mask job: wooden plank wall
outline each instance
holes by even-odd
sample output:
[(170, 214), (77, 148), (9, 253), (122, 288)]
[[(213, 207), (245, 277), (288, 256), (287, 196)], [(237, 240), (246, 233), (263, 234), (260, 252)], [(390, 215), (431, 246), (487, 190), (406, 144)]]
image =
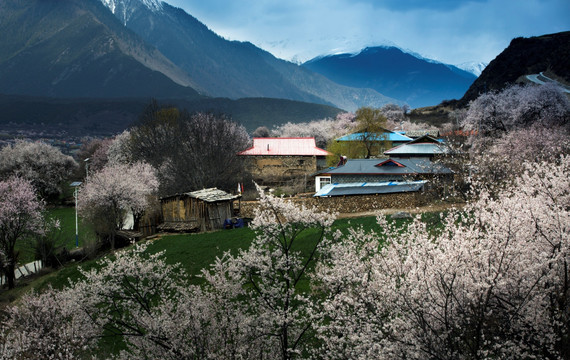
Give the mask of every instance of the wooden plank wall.
[(175, 198), (162, 200), (163, 222), (197, 222), (200, 226), (200, 231), (207, 231), (219, 229), (223, 227), (224, 220), (233, 216), (232, 206), (232, 202), (228, 201), (209, 203), (190, 197), (186, 197), (180, 198)]

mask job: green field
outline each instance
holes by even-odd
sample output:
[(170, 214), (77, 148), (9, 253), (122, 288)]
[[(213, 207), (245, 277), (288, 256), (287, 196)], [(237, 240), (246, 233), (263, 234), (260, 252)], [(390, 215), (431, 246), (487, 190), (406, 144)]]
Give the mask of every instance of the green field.
[[(148, 251), (152, 253), (164, 251), (167, 263), (173, 264), (180, 263), (189, 276), (191, 283), (200, 283), (198, 276), (202, 269), (208, 268), (217, 257), (221, 257), (226, 251), (230, 251), (234, 256), (241, 249), (245, 249), (249, 247), (255, 235), (254, 231), (248, 228), (240, 228), (242, 229), (223, 230), (205, 233), (170, 235), (166, 235), (150, 240)], [(49, 284), (59, 289), (68, 284), (68, 279), (76, 279), (80, 276), (77, 270), (78, 265), (88, 269), (96, 265), (96, 261), (92, 260), (80, 264), (72, 263), (50, 275), (35, 285), (42, 289)], [(361, 217), (363, 218), (342, 219), (336, 220), (332, 229), (347, 232), (349, 228), (362, 226), (366, 230), (379, 230), (375, 217)], [(311, 246), (311, 241), (304, 241), (302, 236), (298, 242), (298, 250), (306, 254)], [(312, 232), (308, 231), (304, 238), (310, 238)], [(401, 225), (406, 220), (396, 220)], [(426, 214), (424, 218), (428, 218), (434, 215)], [(70, 233), (74, 236), (74, 232)]]
[[(76, 240), (75, 209), (74, 207), (66, 207), (62, 208), (55, 208), (47, 210), (46, 217), (52, 219), (58, 219), (60, 223), (60, 229), (53, 232), (53, 236), (55, 237), (57, 246), (61, 248), (65, 247), (68, 250), (72, 250), (76, 248)], [(27, 239), (16, 244), (16, 250), (19, 251), (19, 263), (23, 264), (35, 261), (33, 247), (33, 239)], [(81, 217), (78, 219), (79, 247), (81, 247), (88, 241), (93, 241), (95, 235), (91, 227), (87, 224), (83, 223)]]
[[(221, 257), (226, 251), (230, 251), (234, 256), (241, 249), (247, 249), (255, 236), (254, 230), (247, 228), (240, 229), (224, 230), (205, 233), (170, 235), (163, 235), (150, 240), (148, 251), (152, 253), (164, 251), (167, 262), (171, 264), (180, 263), (189, 276), (191, 283), (197, 284), (202, 283), (198, 276), (202, 270), (209, 267), (217, 257)], [(50, 285), (56, 288), (60, 288), (69, 284), (69, 279), (74, 280), (80, 277), (78, 266), (87, 269), (97, 266), (95, 259), (79, 263), (73, 262), (65, 265), (59, 269), (36, 279), (19, 281), (20, 292), (24, 292), (31, 287), (40, 290)], [(49, 211), (49, 216), (60, 219), (61, 229), (58, 235), (58, 243), (70, 250), (75, 249), (75, 209), (71, 207), (53, 209)], [(333, 230), (339, 230), (346, 233), (348, 229), (361, 226), (366, 230), (374, 230), (381, 232), (376, 222), (376, 217), (367, 217), (336, 220), (333, 225)], [(79, 229), (79, 247), (83, 246), (86, 242), (91, 241), (96, 237), (90, 227), (82, 223), (80, 218)], [(439, 213), (424, 213), (421, 218), (428, 224), (428, 229), (435, 229), (440, 225), (439, 218)], [(20, 258), (22, 263), (34, 260), (33, 253), (26, 244), (22, 244)], [(301, 237), (297, 249), (303, 253), (307, 253), (312, 241), (304, 241)], [(407, 220), (394, 220), (399, 225), (403, 225)], [(310, 237), (310, 230), (305, 237)], [(11, 298), (19, 296), (14, 293)]]

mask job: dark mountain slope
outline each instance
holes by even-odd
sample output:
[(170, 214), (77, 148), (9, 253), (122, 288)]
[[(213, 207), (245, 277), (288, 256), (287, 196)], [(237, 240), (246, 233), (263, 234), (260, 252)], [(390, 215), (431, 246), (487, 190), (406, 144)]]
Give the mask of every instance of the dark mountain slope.
[(404, 52), (396, 47), (369, 47), (356, 54), (344, 54), (321, 57), (306, 62), (303, 66), (321, 74), (334, 81), (347, 86), (366, 88), (371, 88), (387, 96), (405, 101), (413, 107), (432, 105), (440, 103), (444, 99), (460, 98), (477, 77), (472, 74), (454, 66), (428, 61)]
[(127, 19), (121, 12), (116, 11), (116, 16), (148, 43), (153, 45), (192, 77), (196, 89), (210, 96), (235, 98), (248, 97), (270, 97), (330, 104), (349, 110), (354, 110), (362, 105), (378, 106), (397, 101), (386, 97), (370, 89), (359, 89), (340, 85), (320, 75), (302, 68), (295, 64), (279, 59), (248, 42), (228, 41), (217, 35), (196, 19), (182, 10), (163, 3), (160, 11), (155, 11), (141, 4), (135, 5), (130, 1), (131, 10)]
[(547, 71), (570, 84), (570, 31), (528, 38), (516, 38), (511, 41), (510, 45), (489, 64), (478, 78), (470, 87), (465, 94), (455, 106), (460, 107), (464, 106), (484, 92), (494, 90), (502, 90), (507, 86), (515, 83), (522, 76)]
[(214, 33), (196, 19), (180, 9), (164, 4), (162, 13), (153, 12), (142, 6), (132, 14), (127, 23), (127, 27), (138, 34), (149, 43), (155, 45), (161, 52), (189, 74), (200, 87), (210, 95), (234, 98), (256, 96), (283, 98), (295, 98), (299, 100), (316, 101), (322, 102), (323, 100), (308, 94), (304, 94), (273, 70), (260, 55), (264, 51), (251, 44), (225, 40)]
[[(86, 136), (110, 136), (123, 130), (136, 120), (150, 102), (150, 98), (110, 99), (69, 99), (36, 97), (9, 95), (0, 95), (0, 134), (13, 135), (56, 137), (66, 138)], [(223, 113), (230, 116), (233, 120), (242, 124), (251, 132), (260, 126), (272, 127), (288, 122), (305, 122), (316, 119), (336, 116), (341, 110), (330, 106), (279, 99), (257, 98), (250, 98), (235, 100), (224, 98), (203, 98), (198, 100), (182, 99), (164, 99), (158, 102), (165, 105), (171, 105), (193, 112), (197, 111)]]
[(123, 27), (98, 0), (3, 0), (0, 4), (0, 93), (63, 97), (123, 97), (138, 96), (175, 97), (198, 97), (196, 91), (192, 89), (190, 78), (155, 49), (145, 44), (134, 34)]

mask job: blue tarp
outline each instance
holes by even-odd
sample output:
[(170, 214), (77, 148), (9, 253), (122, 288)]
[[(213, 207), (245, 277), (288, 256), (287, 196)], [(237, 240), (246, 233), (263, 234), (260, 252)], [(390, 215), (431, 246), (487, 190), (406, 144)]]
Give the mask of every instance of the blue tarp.
[(240, 228), (244, 227), (244, 220), (241, 218), (229, 218), (224, 220), (224, 229)]

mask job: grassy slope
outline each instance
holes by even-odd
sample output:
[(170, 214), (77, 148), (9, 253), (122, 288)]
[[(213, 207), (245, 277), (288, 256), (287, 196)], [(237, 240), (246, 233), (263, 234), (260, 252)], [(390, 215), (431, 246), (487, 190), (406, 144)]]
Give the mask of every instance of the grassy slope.
[[(196, 284), (201, 282), (197, 277), (202, 269), (207, 268), (217, 257), (221, 257), (227, 250), (236, 255), (240, 249), (247, 249), (255, 236), (255, 232), (248, 228), (241, 229), (225, 230), (206, 233), (191, 234), (169, 235), (154, 239), (149, 247), (151, 253), (165, 251), (167, 262), (172, 264), (181, 263), (184, 269), (190, 276), (191, 282)], [(32, 281), (25, 282), (25, 286), (41, 290), (50, 285), (56, 288), (61, 288), (68, 284), (69, 279), (75, 280), (81, 277), (76, 267), (80, 266), (86, 270), (96, 266), (96, 260), (90, 260), (80, 264), (74, 263), (68, 264), (63, 268)], [(377, 227), (374, 216), (351, 219), (340, 219), (336, 221), (334, 227), (343, 231), (352, 226), (362, 225), (365, 229), (372, 229)], [(61, 227), (70, 228), (69, 222), (72, 221), (72, 232), (69, 234), (73, 236), (68, 245), (74, 248), (74, 213), (65, 215), (62, 221), (69, 223)], [(300, 241), (299, 250), (306, 252), (309, 244)], [(66, 214), (65, 208), (62, 212)], [(80, 247), (82, 241), (80, 236)]]
[[(241, 229), (225, 230), (206, 233), (192, 234), (168, 235), (153, 240), (148, 249), (152, 253), (164, 251), (168, 263), (181, 263), (184, 269), (190, 276), (191, 283), (198, 284), (202, 281), (197, 277), (202, 269), (207, 268), (217, 257), (221, 257), (226, 251), (230, 251), (234, 256), (241, 249), (247, 249), (255, 236), (255, 232), (248, 228)], [(7, 300), (11, 301), (20, 297), (22, 293), (35, 289), (40, 291), (51, 285), (56, 288), (61, 288), (69, 284), (69, 280), (77, 280), (81, 276), (77, 268), (80, 266), (87, 270), (97, 266), (95, 259), (79, 263), (70, 263), (58, 270), (33, 279), (26, 279), (19, 282), (15, 290), (0, 292), (0, 302)], [(76, 247), (74, 234), (75, 228), (74, 208), (53, 210), (54, 215), (60, 217), (67, 240), (68, 249)], [(362, 226), (364, 229), (380, 231), (374, 216), (360, 218), (342, 219), (336, 220), (333, 226), (334, 230), (338, 229), (345, 233), (349, 228)], [(426, 213), (421, 216), (427, 222), (429, 230), (439, 226), (439, 213)], [(306, 254), (311, 245), (310, 241), (305, 241), (301, 238), (298, 249)], [(84, 231), (82, 238), (80, 226), (80, 247), (85, 236), (89, 236), (89, 232)], [(402, 225), (407, 220), (395, 220)]]

